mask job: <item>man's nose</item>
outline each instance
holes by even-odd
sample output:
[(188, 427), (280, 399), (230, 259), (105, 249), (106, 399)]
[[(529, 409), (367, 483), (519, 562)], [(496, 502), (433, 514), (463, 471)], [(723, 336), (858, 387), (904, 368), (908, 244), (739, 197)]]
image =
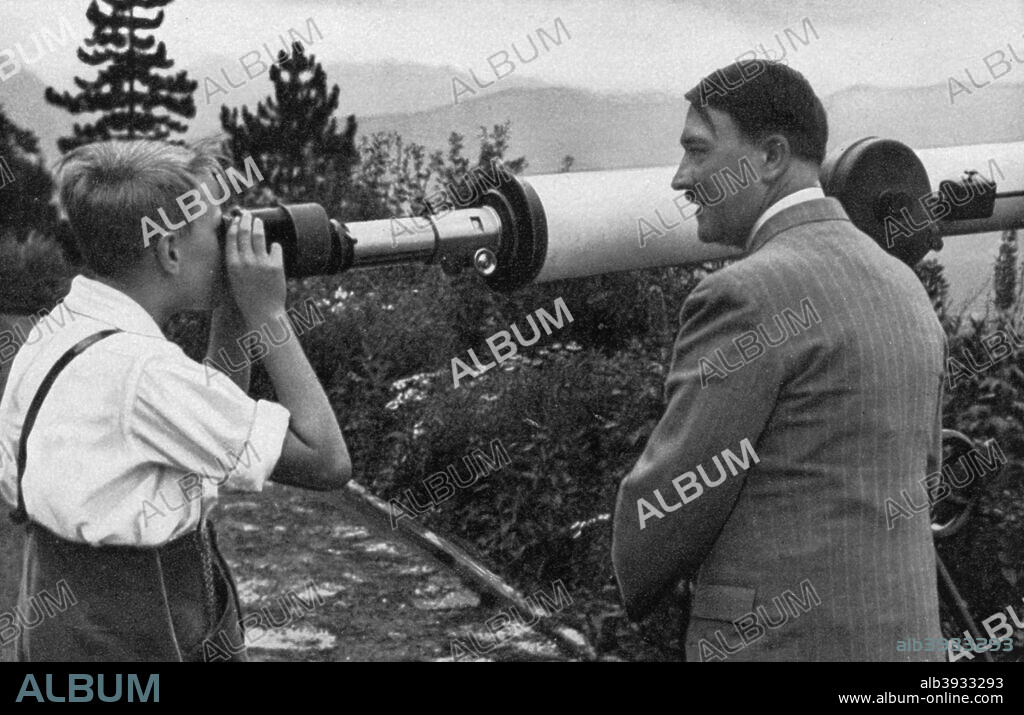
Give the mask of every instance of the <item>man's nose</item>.
[(694, 186), (692, 178), (692, 173), (686, 166), (685, 160), (680, 165), (672, 180), (671, 184), (672, 190), (679, 191), (693, 190)]

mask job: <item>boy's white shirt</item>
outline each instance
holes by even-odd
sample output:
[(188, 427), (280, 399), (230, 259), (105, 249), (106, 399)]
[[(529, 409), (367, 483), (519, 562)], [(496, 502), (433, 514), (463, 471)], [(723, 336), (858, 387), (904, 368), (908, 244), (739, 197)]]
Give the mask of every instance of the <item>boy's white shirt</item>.
[(30, 437), (23, 491), (29, 517), (64, 538), (94, 545), (159, 546), (190, 531), (217, 501), (218, 484), (246, 491), (260, 491), (280, 457), (291, 413), (280, 404), (248, 397), (227, 375), (188, 358), (180, 348), (166, 339), (152, 317), (130, 297), (98, 281), (77, 276), (66, 299), (32, 329), (15, 358), (0, 405), (0, 493), (9, 504), (16, 505), (17, 455), (22, 425), (29, 406), (47, 372), (68, 349), (92, 334), (115, 327), (123, 331), (94, 344), (71, 362), (58, 377), (43, 404)]

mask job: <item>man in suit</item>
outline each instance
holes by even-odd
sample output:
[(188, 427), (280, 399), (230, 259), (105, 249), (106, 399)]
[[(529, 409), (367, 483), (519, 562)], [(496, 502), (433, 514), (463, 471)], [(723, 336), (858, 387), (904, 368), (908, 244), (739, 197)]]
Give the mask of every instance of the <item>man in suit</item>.
[[(686, 639), (687, 660), (762, 660), (843, 661), (946, 660), (941, 652), (898, 650), (897, 640), (940, 638), (935, 562), (928, 515), (887, 520), (887, 498), (902, 504), (901, 489), (918, 504), (928, 499), (921, 478), (938, 470), (941, 457), (941, 398), (945, 337), (925, 291), (911, 269), (887, 253), (851, 223), (839, 201), (824, 196), (818, 178), (828, 136), (824, 107), (802, 74), (781, 64), (755, 61), (726, 67), (707, 77), (685, 96), (691, 103), (681, 140), (685, 154), (671, 186), (690, 193), (700, 208), (697, 216), (699, 240), (741, 246), (744, 258), (702, 280), (685, 302), (666, 387), (667, 408), (636, 465), (620, 486), (614, 521), (613, 560), (626, 609), (633, 618), (646, 617), (684, 579), (692, 582), (692, 612)], [(721, 177), (745, 172), (739, 188)]]

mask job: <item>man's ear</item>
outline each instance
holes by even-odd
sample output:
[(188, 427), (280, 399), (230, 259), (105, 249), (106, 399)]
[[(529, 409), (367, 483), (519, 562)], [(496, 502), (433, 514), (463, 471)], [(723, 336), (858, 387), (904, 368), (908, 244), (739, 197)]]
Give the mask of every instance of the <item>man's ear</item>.
[(154, 246), (157, 262), (161, 269), (170, 274), (177, 275), (182, 270), (182, 262), (181, 245), (182, 237), (179, 231), (172, 231), (166, 233), (162, 233), (156, 241)]
[(761, 178), (769, 181), (773, 181), (786, 173), (792, 160), (792, 151), (788, 140), (783, 134), (770, 134), (761, 141), (760, 145), (763, 157)]

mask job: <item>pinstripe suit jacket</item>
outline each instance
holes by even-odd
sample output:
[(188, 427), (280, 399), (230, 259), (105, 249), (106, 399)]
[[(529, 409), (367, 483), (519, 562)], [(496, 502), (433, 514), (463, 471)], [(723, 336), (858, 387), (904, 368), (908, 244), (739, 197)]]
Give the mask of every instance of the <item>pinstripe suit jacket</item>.
[(888, 254), (850, 222), (839, 201), (824, 197), (792, 206), (771, 217), (754, 235), (745, 258), (703, 280), (685, 302), (666, 390), (667, 408), (637, 464), (621, 485), (614, 523), (613, 558), (626, 605), (635, 616), (645, 611), (682, 577), (693, 580), (693, 607), (686, 643), (688, 660), (945, 660), (939, 652), (896, 651), (898, 639), (940, 638), (934, 553), (927, 512), (887, 522), (887, 499), (904, 506), (903, 489), (917, 506), (928, 503), (921, 479), (938, 470), (941, 457), (941, 400), (945, 337), (925, 291), (911, 269)]

